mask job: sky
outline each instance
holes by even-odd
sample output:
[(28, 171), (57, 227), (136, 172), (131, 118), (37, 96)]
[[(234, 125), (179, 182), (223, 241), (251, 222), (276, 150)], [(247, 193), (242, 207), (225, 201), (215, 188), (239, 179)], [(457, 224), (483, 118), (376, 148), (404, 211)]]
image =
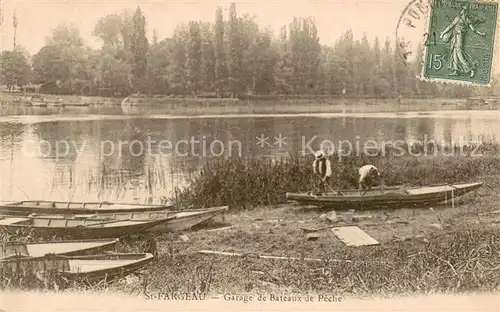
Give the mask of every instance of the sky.
[[(51, 30), (61, 23), (73, 24), (78, 27), (86, 43), (93, 47), (99, 47), (101, 42), (91, 34), (98, 19), (108, 14), (120, 12), (125, 9), (134, 10), (139, 6), (146, 18), (148, 37), (152, 38), (154, 29), (160, 39), (171, 36), (175, 26), (193, 20), (214, 21), (217, 5), (224, 9), (224, 18), (228, 16), (229, 1), (221, 2), (201, 0), (195, 1), (174, 1), (160, 0), (152, 1), (80, 0), (53, 1), (43, 0), (1, 0), (4, 22), (1, 27), (1, 49), (11, 49), (13, 45), (14, 29), (12, 25), (12, 17), (15, 10), (18, 20), (16, 41), (27, 49), (32, 54), (36, 53), (44, 44), (46, 36), (51, 35)], [(407, 3), (405, 0), (390, 0), (362, 1), (358, 0), (314, 1), (268, 1), (253, 1), (236, 1), (236, 8), (238, 15), (248, 14), (255, 17), (260, 26), (268, 25), (277, 33), (282, 26), (291, 22), (293, 16), (314, 17), (318, 28), (321, 43), (331, 44), (349, 27), (358, 38), (365, 32), (371, 41), (375, 36), (394, 38), (398, 18)]]

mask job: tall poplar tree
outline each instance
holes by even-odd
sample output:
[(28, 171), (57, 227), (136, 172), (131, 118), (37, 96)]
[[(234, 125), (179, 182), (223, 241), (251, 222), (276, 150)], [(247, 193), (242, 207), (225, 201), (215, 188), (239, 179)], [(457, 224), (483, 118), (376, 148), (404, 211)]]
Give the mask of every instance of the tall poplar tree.
[(229, 79), (230, 89), (233, 96), (237, 96), (242, 94), (242, 63), (243, 59), (242, 42), (240, 28), (240, 24), (238, 19), (234, 2), (230, 4), (229, 13)]
[(215, 91), (219, 97), (224, 97), (224, 88), (227, 76), (227, 71), (226, 56), (224, 46), (224, 23), (222, 11), (222, 7), (218, 7), (216, 12), (215, 29), (214, 43), (215, 65)]
[(146, 36), (146, 32), (145, 28), (146, 24), (145, 18), (142, 14), (142, 10), (138, 7), (133, 17), (133, 30), (131, 36), (131, 46), (130, 46), (132, 57), (132, 67), (131, 71), (132, 85), (135, 91), (143, 92), (143, 93), (147, 91), (147, 74), (148, 70), (147, 61), (148, 46), (149, 46)]

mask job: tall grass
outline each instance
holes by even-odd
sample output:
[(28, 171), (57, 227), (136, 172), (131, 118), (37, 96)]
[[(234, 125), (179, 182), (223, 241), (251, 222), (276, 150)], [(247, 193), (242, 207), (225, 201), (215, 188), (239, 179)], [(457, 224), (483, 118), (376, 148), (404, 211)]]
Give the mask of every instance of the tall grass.
[[(276, 277), (268, 281), (279, 285), (294, 286), (300, 290), (333, 291), (343, 293), (366, 294), (440, 292), (455, 292), (493, 290), (499, 286), (500, 270), (498, 258), (500, 237), (500, 233), (492, 227), (468, 226), (464, 225), (449, 233), (436, 233), (429, 238), (429, 244), (417, 244), (409, 242), (401, 242), (370, 249), (344, 249), (334, 258), (365, 260), (369, 261), (336, 262), (325, 260), (326, 263), (311, 264), (296, 262), (283, 263), (280, 267), (269, 265), (264, 271), (267, 278)], [(283, 276), (277, 272), (291, 272), (296, 273)]]
[[(233, 209), (245, 209), (253, 206), (278, 204), (284, 201), (286, 192), (300, 192), (313, 190), (319, 181), (318, 177), (314, 176), (312, 168), (313, 156), (291, 156), (278, 159), (259, 157), (211, 159), (198, 174), (191, 177), (189, 189), (176, 189), (175, 199), (177, 204), (186, 208), (228, 205)], [(389, 147), (385, 150), (371, 151), (369, 157), (365, 154), (343, 156), (337, 153), (330, 156), (332, 164), (332, 176), (331, 187), (337, 189), (357, 188), (358, 170), (361, 165), (370, 164), (377, 166), (382, 173), (384, 185), (419, 184), (424, 185), (445, 183), (464, 182), (480, 179), (481, 176), (500, 173), (500, 149), (497, 144), (483, 143), (477, 149), (473, 146), (451, 147), (421, 146), (413, 145), (404, 147), (406, 152), (404, 156), (399, 156), (402, 152)], [(424, 153), (428, 156), (412, 156)]]
[[(309, 293), (320, 292), (328, 292), (340, 295), (348, 294), (363, 295), (384, 295), (400, 293), (410, 294), (436, 292), (445, 292), (490, 291), (499, 286), (500, 266), (498, 255), (500, 251), (500, 232), (491, 226), (463, 224), (452, 231), (429, 234), (427, 243), (411, 241), (397, 242), (370, 247), (354, 248), (340, 245), (336, 249), (324, 247), (324, 254), (320, 258), (324, 261), (312, 262), (297, 260), (281, 260), (259, 259), (251, 256), (235, 258), (231, 257), (205, 256), (180, 249), (176, 250), (171, 249), (162, 254), (148, 275), (148, 288), (150, 292), (180, 293), (210, 291), (214, 293), (267, 291), (276, 294), (283, 292)], [(297, 256), (301, 251), (297, 248), (291, 248), (289, 256)], [(162, 274), (156, 274), (160, 270)]]

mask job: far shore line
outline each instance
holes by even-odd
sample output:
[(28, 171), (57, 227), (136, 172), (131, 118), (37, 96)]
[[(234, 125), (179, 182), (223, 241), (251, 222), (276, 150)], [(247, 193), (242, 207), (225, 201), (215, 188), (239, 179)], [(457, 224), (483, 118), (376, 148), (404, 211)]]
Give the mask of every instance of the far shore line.
[(500, 98), (490, 97), (458, 98), (437, 98), (433, 99), (421, 98), (377, 99), (350, 98), (342, 99), (343, 98), (313, 95), (309, 97), (305, 95), (299, 96), (281, 97), (261, 99), (242, 100), (230, 98), (186, 98), (163, 96), (147, 96), (136, 99), (115, 98), (109, 97), (68, 95), (40, 94), (48, 105), (32, 105), (23, 98), (24, 94), (19, 94), (0, 93), (0, 102), (6, 112), (2, 112), (2, 115), (30, 114), (39, 112), (61, 114), (61, 110), (77, 109), (83, 113), (107, 113), (93, 110), (108, 109), (118, 109), (126, 115), (162, 114), (194, 116), (203, 115), (238, 114), (248, 115), (257, 114), (274, 114), (333, 113), (369, 113), (425, 111), (500, 110)]

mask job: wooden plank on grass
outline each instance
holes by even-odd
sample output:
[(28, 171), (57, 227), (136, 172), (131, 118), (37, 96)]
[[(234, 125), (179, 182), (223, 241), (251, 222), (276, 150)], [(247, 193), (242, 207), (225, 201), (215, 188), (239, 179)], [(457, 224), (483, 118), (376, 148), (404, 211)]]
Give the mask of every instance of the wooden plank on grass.
[(206, 232), (213, 232), (227, 230), (238, 227), (236, 226), (225, 226), (227, 227), (223, 227), (211, 229), (206, 230)]
[(356, 226), (347, 226), (345, 227), (337, 227), (332, 229), (332, 231), (342, 242), (348, 246), (361, 246), (376, 245), (380, 244), (380, 243)]
[[(300, 260), (318, 262), (322, 262), (323, 260), (322, 259), (314, 258), (309, 258), (287, 257), (279, 256), (263, 255), (255, 255), (255, 257), (262, 259), (266, 259), (287, 260)], [(223, 252), (207, 250), (200, 250), (199, 253), (204, 254), (210, 254), (228, 256), (239, 257), (243, 257), (249, 254), (237, 253), (227, 252)], [(337, 260), (339, 261), (343, 261), (350, 262), (350, 260)]]
[[(376, 260), (359, 260), (337, 259), (329, 259), (325, 260), (316, 258), (310, 258), (288, 257), (281, 256), (263, 255), (252, 255), (255, 257), (261, 259), (285, 260), (296, 260), (300, 261), (301, 260), (305, 261), (318, 262), (322, 262), (327, 261), (325, 262), (348, 263), (376, 263), (383, 264), (388, 262)], [(216, 255), (234, 257), (238, 257), (251, 256), (250, 254), (227, 252), (207, 250), (201, 250), (197, 253), (211, 255)]]

